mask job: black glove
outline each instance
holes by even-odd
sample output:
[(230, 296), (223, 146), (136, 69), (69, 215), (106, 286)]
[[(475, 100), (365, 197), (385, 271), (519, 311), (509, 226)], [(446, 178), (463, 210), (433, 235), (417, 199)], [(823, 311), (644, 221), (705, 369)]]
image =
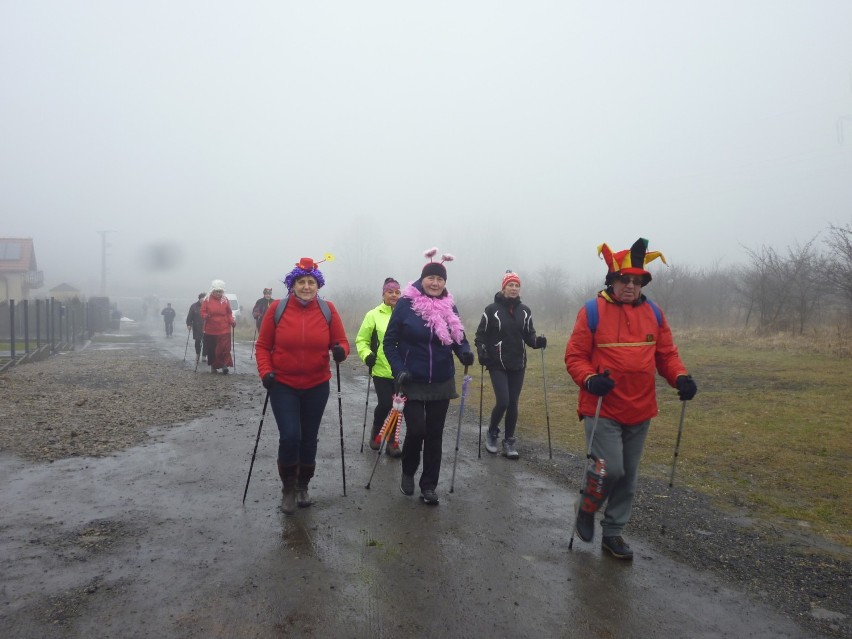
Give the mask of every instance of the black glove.
[(696, 384), (690, 375), (680, 375), (676, 381), (676, 387), (678, 391), (679, 398), (683, 401), (687, 401), (693, 399), (693, 398), (697, 392), (697, 386)]
[(404, 370), (397, 374), (395, 379), (395, 383), (398, 389), (402, 389), (402, 386), (409, 382), (411, 378), (410, 372)]
[(543, 335), (536, 337), (535, 348), (538, 349), (545, 349), (547, 344), (547, 338)]
[(607, 375), (601, 374), (597, 374), (590, 377), (586, 380), (586, 388), (591, 393), (598, 396), (604, 396), (610, 392), (615, 386), (615, 382)]
[(481, 343), (477, 345), (477, 353), (480, 365), (482, 366), (486, 366), (490, 364), (490, 358), (488, 354), (486, 345)]
[(276, 375), (273, 371), (263, 376), (262, 381), (263, 386), (268, 390), (272, 390), (271, 389), (275, 383)]
[(365, 360), (364, 360), (366, 365), (371, 369), (375, 366), (376, 360), (376, 354), (371, 352), (371, 353), (366, 356)]
[(459, 354), (459, 359), (461, 363), (465, 366), (470, 366), (474, 364), (474, 354), (470, 351), (464, 351)]
[(345, 350), (339, 344), (335, 344), (331, 349), (333, 360), (338, 363), (344, 361), (346, 357)]

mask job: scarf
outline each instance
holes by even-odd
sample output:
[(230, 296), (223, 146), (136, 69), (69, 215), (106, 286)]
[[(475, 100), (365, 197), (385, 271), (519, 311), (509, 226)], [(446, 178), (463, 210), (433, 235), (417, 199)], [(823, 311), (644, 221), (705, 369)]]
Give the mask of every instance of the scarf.
[(428, 296), (411, 284), (408, 284), (402, 296), (412, 299), (412, 309), (426, 324), (443, 345), (449, 345), (453, 343), (461, 344), (464, 337), (464, 330), (460, 319), (453, 310), (454, 302), (452, 295), (445, 289), (446, 295), (438, 298)]

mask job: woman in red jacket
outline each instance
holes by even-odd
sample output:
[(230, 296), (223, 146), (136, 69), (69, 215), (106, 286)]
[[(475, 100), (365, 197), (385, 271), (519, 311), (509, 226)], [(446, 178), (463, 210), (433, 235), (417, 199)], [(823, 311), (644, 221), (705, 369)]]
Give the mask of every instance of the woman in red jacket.
[(269, 393), (269, 399), (279, 430), (279, 445), (277, 462), (283, 495), (282, 510), (288, 514), (295, 512), (296, 506), (307, 507), (313, 503), (308, 494), (308, 485), (315, 471), (319, 427), (329, 395), (330, 366), (329, 350), (336, 363), (342, 362), (349, 355), (349, 345), (342, 321), (333, 304), (318, 297), (318, 291), (325, 283), (317, 263), (310, 258), (302, 258), (283, 281), (288, 290), (288, 295), (272, 303), (263, 317), (256, 344), (256, 360), (259, 374)]
[(235, 323), (229, 301), (224, 295), (225, 283), (221, 280), (213, 280), (211, 293), (203, 300), (200, 311), (203, 322), (203, 330), (204, 350), (213, 374), (220, 368), (223, 374), (228, 374), (230, 366), (234, 366), (231, 351), (231, 330)]

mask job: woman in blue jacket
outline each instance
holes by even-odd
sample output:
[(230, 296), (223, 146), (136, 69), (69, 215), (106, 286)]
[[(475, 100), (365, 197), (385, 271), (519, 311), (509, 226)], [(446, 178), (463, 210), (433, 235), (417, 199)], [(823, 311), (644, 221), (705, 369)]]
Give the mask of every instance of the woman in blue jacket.
[(455, 386), (454, 353), (465, 367), (473, 364), (474, 359), (452, 296), (446, 289), (447, 270), (443, 263), (454, 259), (450, 254), (442, 254), (442, 263), (431, 261), (437, 250), (433, 248), (424, 254), (431, 259), (423, 268), (420, 279), (409, 284), (393, 310), (383, 341), (385, 355), (392, 369), (396, 383), (407, 398), (404, 410), (406, 434), (402, 450), (402, 472), (400, 490), (407, 497), (414, 494), (414, 476), (419, 466), (422, 449), (423, 468), (420, 478), (421, 499), (428, 505), (437, 505), (439, 501), (436, 491), (441, 465), (443, 431), (450, 400), (458, 397)]

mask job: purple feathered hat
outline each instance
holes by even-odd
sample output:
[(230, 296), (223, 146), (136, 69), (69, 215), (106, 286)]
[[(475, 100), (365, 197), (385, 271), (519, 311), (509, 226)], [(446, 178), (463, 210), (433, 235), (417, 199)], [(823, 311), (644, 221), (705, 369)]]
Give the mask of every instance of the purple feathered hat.
[(310, 276), (317, 280), (318, 288), (323, 288), (325, 283), (324, 276), (318, 268), (318, 265), (324, 262), (333, 260), (333, 256), (326, 254), (324, 259), (319, 262), (315, 262), (312, 258), (308, 257), (301, 258), (294, 268), (282, 281), (287, 288), (288, 292), (290, 291), (297, 280), (306, 276)]

